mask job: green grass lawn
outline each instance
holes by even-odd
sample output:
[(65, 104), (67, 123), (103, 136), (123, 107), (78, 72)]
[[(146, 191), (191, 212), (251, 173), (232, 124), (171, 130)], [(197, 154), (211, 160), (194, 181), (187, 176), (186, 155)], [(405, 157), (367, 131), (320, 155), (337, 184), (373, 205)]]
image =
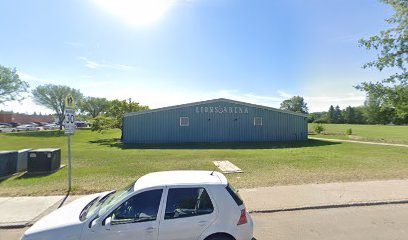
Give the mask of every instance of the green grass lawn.
[[(345, 134), (347, 129), (352, 128), (352, 135), (368, 138), (367, 140), (378, 141), (383, 141), (383, 140), (392, 142), (408, 144), (408, 126), (396, 126), (374, 125), (367, 125), (345, 124), (323, 124), (325, 128), (325, 132), (329, 133), (340, 134)], [(316, 137), (334, 138), (341, 139), (349, 139), (348, 136), (325, 135), (316, 135)], [(311, 123), (313, 124), (309, 124), (309, 131), (314, 131), (313, 127), (315, 124)]]
[[(336, 143), (314, 140), (306, 142), (288, 143), (214, 144), (160, 145), (155, 146), (141, 145), (124, 146), (116, 140), (120, 135), (120, 131), (114, 130), (102, 134), (85, 130), (78, 130), (72, 138), (73, 172), (73, 188), (74, 194), (81, 194), (112, 189), (124, 186), (144, 174), (155, 171), (183, 169), (195, 169), (214, 170), (213, 160), (228, 160), (242, 169), (245, 173), (227, 175), (228, 179), (239, 188), (246, 188), (290, 184), (317, 183), (344, 181), (360, 181), (364, 180), (408, 178), (408, 148), (373, 146), (351, 143)], [(0, 196), (35, 195), (47, 195), (64, 194), (67, 187), (67, 167), (53, 174), (42, 176), (16, 176), (0, 181)], [(57, 147), (62, 149), (62, 165), (67, 163), (67, 137), (63, 135), (59, 136), (56, 132), (38, 132), (29, 133), (0, 134), (0, 150), (16, 150), (26, 148), (32, 148)]]

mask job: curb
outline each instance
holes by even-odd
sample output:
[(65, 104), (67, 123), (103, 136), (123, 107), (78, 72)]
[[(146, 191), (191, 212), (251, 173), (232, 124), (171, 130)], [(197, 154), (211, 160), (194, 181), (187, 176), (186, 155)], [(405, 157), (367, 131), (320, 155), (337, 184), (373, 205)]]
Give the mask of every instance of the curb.
[(10, 223), (4, 224), (0, 224), (0, 229), (15, 229), (24, 228), (32, 225), (33, 224), (29, 225), (31, 223), (23, 223), (17, 222), (15, 223)]
[(387, 205), (408, 204), (408, 199), (403, 199), (405, 200), (394, 200), (386, 201), (364, 202), (358, 202), (339, 204), (318, 205), (312, 206), (305, 206), (289, 208), (281, 208), (265, 210), (250, 210), (247, 212), (256, 214), (257, 213), (266, 213), (287, 212), (295, 211), (310, 210), (327, 209), (336, 208), (357, 207), (364, 206), (368, 206)]

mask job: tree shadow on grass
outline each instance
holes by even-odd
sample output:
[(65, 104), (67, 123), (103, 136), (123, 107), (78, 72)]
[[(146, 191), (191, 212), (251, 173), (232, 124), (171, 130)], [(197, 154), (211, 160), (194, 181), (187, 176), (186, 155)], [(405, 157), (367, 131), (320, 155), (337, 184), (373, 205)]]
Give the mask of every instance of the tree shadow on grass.
[(15, 174), (11, 174), (9, 175), (1, 176), (0, 179), (0, 183), (8, 179), (13, 177), (14, 175)]
[(39, 178), (48, 176), (53, 174), (57, 172), (58, 171), (54, 171), (50, 172), (32, 172), (34, 173), (28, 172), (24, 172), (15, 177), (15, 179), (20, 179), (35, 178)]
[(59, 131), (29, 131), (19, 132), (7, 133), (8, 136), (27, 137), (59, 137), (64, 136), (64, 133), (65, 132), (57, 130)]
[(332, 142), (320, 140), (310, 139), (306, 141), (275, 142), (234, 142), (212, 143), (188, 143), (166, 144), (123, 144), (119, 138), (110, 138), (108, 139), (101, 139), (97, 140), (89, 141), (89, 143), (97, 144), (103, 146), (119, 148), (124, 150), (129, 149), (181, 149), (201, 150), (216, 149), (269, 149), (290, 148), (294, 148), (315, 147), (342, 144), (337, 142)]
[(20, 179), (35, 178), (39, 178), (43, 177), (48, 176), (56, 172), (57, 171), (51, 172), (46, 172), (34, 173), (30, 173), (26, 171), (22, 172), (16, 173), (6, 176), (0, 177), (0, 183), (8, 179), (18, 180)]

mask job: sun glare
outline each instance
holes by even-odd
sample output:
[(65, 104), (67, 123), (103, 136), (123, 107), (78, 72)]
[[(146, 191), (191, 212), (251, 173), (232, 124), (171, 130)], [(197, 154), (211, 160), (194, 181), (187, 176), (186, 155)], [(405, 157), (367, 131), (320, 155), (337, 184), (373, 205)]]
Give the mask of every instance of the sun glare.
[(118, 17), (127, 23), (136, 26), (146, 26), (154, 23), (160, 19), (165, 13), (169, 9), (173, 2), (173, 0), (94, 0), (98, 5), (108, 12)]

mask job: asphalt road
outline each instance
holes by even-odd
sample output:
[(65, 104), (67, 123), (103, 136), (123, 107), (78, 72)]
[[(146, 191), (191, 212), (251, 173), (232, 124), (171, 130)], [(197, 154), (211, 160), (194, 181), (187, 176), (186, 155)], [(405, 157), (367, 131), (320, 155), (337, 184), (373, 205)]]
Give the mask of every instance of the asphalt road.
[(253, 214), (253, 218), (255, 223), (255, 237), (259, 240), (265, 239), (284, 240), (292, 240), (296, 239), (307, 240), (328, 240), (332, 239), (341, 240), (387, 240), (408, 239), (408, 204), (403, 204), (399, 205), (387, 205), (363, 207), (356, 207), (329, 209), (308, 210), (267, 214)]
[[(281, 239), (290, 240), (320, 240), (328, 240), (332, 239), (341, 240), (377, 240), (389, 240), (408, 239), (408, 204), (402, 204), (400, 205), (387, 205), (363, 207), (356, 207), (329, 209), (309, 210), (260, 214), (252, 214), (255, 224), (255, 236), (257, 240), (270, 239), (277, 240)], [(8, 230), (0, 229), (0, 240), (10, 240), (19, 239), (25, 229), (12, 229)]]

